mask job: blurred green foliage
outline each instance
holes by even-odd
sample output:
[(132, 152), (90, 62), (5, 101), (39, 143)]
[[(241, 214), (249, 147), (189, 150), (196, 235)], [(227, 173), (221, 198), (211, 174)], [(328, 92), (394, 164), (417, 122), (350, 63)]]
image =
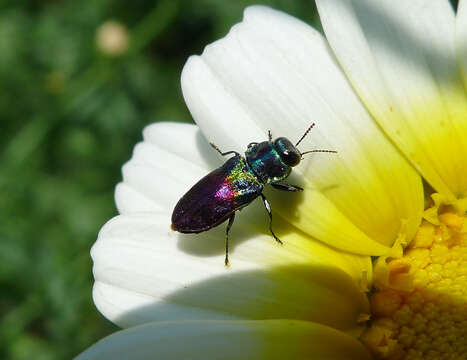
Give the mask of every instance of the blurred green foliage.
[[(89, 251), (101, 226), (116, 213), (113, 198), (114, 185), (121, 179), (120, 170), (122, 164), (130, 157), (133, 145), (141, 139), (141, 130), (147, 124), (158, 121), (192, 121), (181, 96), (179, 77), (184, 63), (189, 54), (200, 53), (205, 45), (224, 35), (233, 24), (241, 19), (243, 7), (254, 3), (250, 1), (197, 0), (126, 1), (106, 0), (9, 0), (0, 2), (0, 112), (1, 116), (0, 221), (0, 359), (69, 359), (102, 337), (118, 329), (99, 314), (91, 301), (92, 267)], [(107, 20), (116, 20), (129, 30), (129, 49), (120, 56), (108, 56), (96, 48), (96, 29)], [(256, 2), (270, 5), (316, 24), (316, 11), (311, 1), (270, 0)]]

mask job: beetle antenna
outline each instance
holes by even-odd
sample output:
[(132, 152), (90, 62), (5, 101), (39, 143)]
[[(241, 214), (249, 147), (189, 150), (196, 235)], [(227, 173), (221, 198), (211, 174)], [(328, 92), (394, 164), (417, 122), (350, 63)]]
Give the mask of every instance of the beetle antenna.
[(310, 153), (320, 152), (325, 153), (336, 153), (336, 154), (339, 152), (332, 150), (324, 150), (318, 149), (316, 150), (307, 151), (302, 153), (301, 154), (302, 158), (303, 156), (304, 155)]
[(308, 128), (304, 134), (300, 139), (295, 145), (296, 148), (299, 144), (311, 130), (315, 125), (315, 123), (312, 123), (309, 128)]

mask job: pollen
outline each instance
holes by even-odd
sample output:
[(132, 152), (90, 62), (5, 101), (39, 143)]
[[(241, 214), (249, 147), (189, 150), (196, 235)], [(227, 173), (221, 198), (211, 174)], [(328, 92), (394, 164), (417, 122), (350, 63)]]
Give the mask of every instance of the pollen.
[(389, 274), (389, 279), (375, 279), (376, 287), (370, 296), (371, 318), (361, 340), (373, 354), (375, 359), (404, 360), (450, 360), (467, 359), (467, 228), (464, 216), (449, 211), (438, 215), (438, 221), (431, 223), (424, 219), (414, 238), (406, 248), (402, 258), (386, 260), (385, 265)]

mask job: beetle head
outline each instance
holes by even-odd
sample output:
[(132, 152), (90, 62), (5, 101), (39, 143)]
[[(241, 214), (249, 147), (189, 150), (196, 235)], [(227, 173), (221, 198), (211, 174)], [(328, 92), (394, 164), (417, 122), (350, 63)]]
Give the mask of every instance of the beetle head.
[(273, 143), (273, 146), (277, 152), (280, 156), (281, 160), (288, 166), (293, 167), (299, 164), (301, 159), (301, 153), (287, 138), (283, 137), (276, 138)]

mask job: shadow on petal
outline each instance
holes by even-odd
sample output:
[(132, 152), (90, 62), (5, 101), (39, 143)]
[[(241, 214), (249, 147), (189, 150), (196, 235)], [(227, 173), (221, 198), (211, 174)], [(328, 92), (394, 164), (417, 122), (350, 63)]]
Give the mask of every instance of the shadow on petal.
[(240, 271), (233, 274), (227, 270), (225, 275), (217, 276), (205, 281), (187, 286), (160, 299), (155, 299), (154, 303), (128, 311), (113, 320), (119, 324), (129, 324), (134, 325), (142, 322), (176, 320), (187, 320), (254, 319), (258, 320), (273, 319), (291, 319), (311, 321), (330, 326), (342, 330), (351, 330), (357, 327), (360, 315), (369, 313), (369, 307), (366, 295), (360, 291), (350, 276), (337, 268), (324, 265), (295, 265), (275, 267), (262, 270)]
[[(270, 243), (271, 247), (280, 246), (269, 232), (269, 218), (262, 202), (259, 197), (250, 204), (236, 213), (235, 221), (229, 233), (229, 253), (234, 260), (235, 254), (235, 248), (245, 242), (262, 235), (270, 239)], [(177, 241), (177, 245), (180, 250), (189, 254), (200, 256), (211, 256), (225, 253), (225, 244), (227, 221), (216, 227), (204, 232), (197, 234), (186, 234), (176, 233)], [(295, 213), (294, 209), (298, 204), (301, 198), (301, 194), (291, 193), (291, 202), (283, 201), (270, 201), (273, 212), (273, 218), (272, 227), (274, 232), (280, 239), (297, 230), (285, 219), (281, 218), (274, 210), (275, 207), (285, 205), (290, 212), (291, 216)], [(285, 244), (287, 240), (283, 240)]]
[(358, 340), (334, 329), (318, 324), (304, 321), (282, 320), (271, 320), (267, 321), (199, 321), (155, 322), (121, 331), (103, 339), (80, 355), (76, 360), (112, 358), (113, 359), (133, 359), (137, 360), (150, 359), (198, 359), (235, 360), (240, 358), (260, 360), (299, 359), (317, 359), (336, 360), (343, 359), (350, 360), (354, 359), (363, 360), (371, 358), (369, 354)]

